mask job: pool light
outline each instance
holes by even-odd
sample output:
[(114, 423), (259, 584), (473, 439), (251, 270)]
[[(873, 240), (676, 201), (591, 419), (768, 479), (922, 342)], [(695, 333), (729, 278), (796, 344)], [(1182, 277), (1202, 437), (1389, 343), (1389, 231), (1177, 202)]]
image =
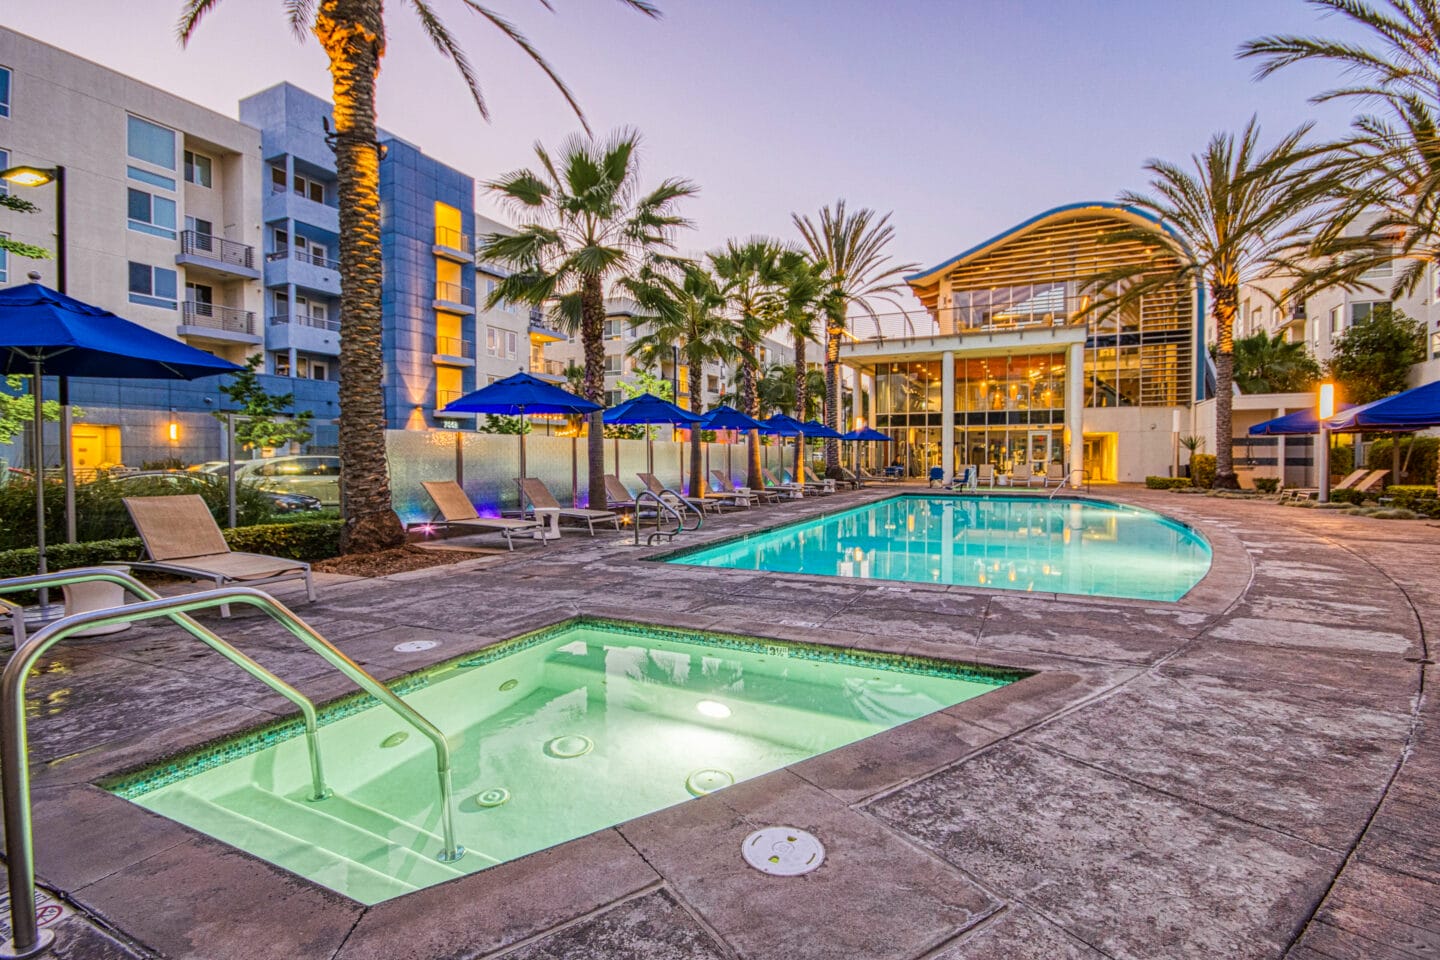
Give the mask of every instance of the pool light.
[(731, 709), (725, 704), (712, 700), (700, 700), (696, 705), (697, 711), (705, 716), (718, 719), (722, 719), (730, 717), (732, 713)]

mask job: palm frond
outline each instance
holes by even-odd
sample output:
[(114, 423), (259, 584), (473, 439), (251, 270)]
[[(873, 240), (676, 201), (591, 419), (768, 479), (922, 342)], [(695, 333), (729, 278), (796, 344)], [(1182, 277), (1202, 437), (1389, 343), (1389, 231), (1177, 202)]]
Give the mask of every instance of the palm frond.
[(490, 23), (517, 46), (544, 72), (572, 109), (587, 133), (591, 132), (581, 107), (568, 87), (556, 72), (539, 52), (517, 28), (507, 20), (474, 0), (461, 0), (467, 7)]

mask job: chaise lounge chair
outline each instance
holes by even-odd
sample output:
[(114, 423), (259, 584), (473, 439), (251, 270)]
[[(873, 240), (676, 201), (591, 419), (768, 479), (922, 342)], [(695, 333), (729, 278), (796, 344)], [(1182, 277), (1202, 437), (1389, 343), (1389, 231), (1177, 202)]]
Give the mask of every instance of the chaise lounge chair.
[(637, 508), (635, 498), (625, 486), (618, 475), (606, 474), (604, 478), (607, 498), (607, 506), (612, 510), (626, 510), (633, 511)]
[(1050, 462), (1047, 467), (1046, 473), (1043, 479), (1043, 486), (1047, 488), (1053, 485), (1058, 487), (1063, 486), (1066, 482), (1066, 472), (1063, 464), (1059, 462)]
[(24, 611), (22, 607), (0, 597), (0, 624), (6, 624), (11, 631), (14, 647), (17, 649), (25, 644), (27, 636)]
[(1361, 493), (1370, 493), (1383, 484), (1390, 472), (1388, 469), (1373, 470), (1369, 475), (1356, 482), (1353, 489)]
[[(312, 603), (316, 598), (310, 565), (301, 561), (231, 550), (205, 502), (198, 494), (124, 498), (124, 503), (144, 545), (144, 559), (127, 563), (133, 569), (152, 570), (195, 580), (209, 580), (217, 587), (229, 584), (253, 586), (299, 579), (304, 581), (308, 598)], [(228, 604), (220, 607), (222, 616), (229, 616)]]
[(715, 469), (710, 472), (714, 482), (711, 493), (706, 496), (723, 497), (749, 508), (758, 500), (763, 499), (774, 502), (778, 500), (778, 496), (771, 494), (762, 498), (759, 492), (748, 488), (736, 487), (732, 485), (728, 477), (719, 469)]
[[(1389, 471), (1371, 471), (1367, 469), (1359, 469), (1353, 471), (1332, 488), (1331, 491), (1346, 490), (1357, 487), (1373, 473), (1381, 474), (1383, 478)], [(1280, 500), (1303, 500), (1314, 499), (1318, 497), (1318, 488), (1314, 487), (1285, 488), (1281, 493)]]
[(719, 512), (724, 504), (736, 505), (734, 501), (726, 497), (705, 496), (701, 497), (692, 497), (669, 491), (659, 479), (652, 473), (641, 472), (636, 475), (649, 491), (664, 499), (668, 496), (678, 496), (686, 503), (703, 514), (713, 511)]
[(1027, 462), (1021, 462), (1015, 464), (1010, 473), (1010, 482), (1013, 487), (1023, 486), (1028, 487), (1036, 483), (1044, 483), (1044, 476), (1035, 474)]
[[(454, 481), (423, 481), (421, 485), (437, 507), (435, 518), (428, 522), (407, 524), (407, 530), (420, 526), (433, 526), (471, 530), (478, 532), (498, 532), (503, 536), (509, 550), (513, 551), (513, 538), (516, 532), (536, 532), (544, 529), (540, 520), (494, 517), (480, 517), (465, 491)], [(548, 540), (543, 537), (537, 537), (547, 548)]]
[(976, 486), (983, 483), (988, 487), (994, 487), (995, 483), (995, 469), (993, 463), (982, 463), (977, 466), (976, 480), (975, 481)]
[(767, 488), (785, 499), (801, 499), (808, 488), (804, 485), (788, 481), (782, 481), (776, 478), (772, 471), (767, 468), (762, 468), (762, 477), (766, 480)]
[(560, 518), (567, 518), (585, 521), (593, 538), (595, 532), (594, 523), (609, 521), (613, 523), (616, 530), (620, 529), (619, 514), (612, 511), (562, 507), (542, 481), (532, 476), (515, 480), (521, 489), (523, 499), (528, 501), (533, 510), (551, 510), (556, 512)]

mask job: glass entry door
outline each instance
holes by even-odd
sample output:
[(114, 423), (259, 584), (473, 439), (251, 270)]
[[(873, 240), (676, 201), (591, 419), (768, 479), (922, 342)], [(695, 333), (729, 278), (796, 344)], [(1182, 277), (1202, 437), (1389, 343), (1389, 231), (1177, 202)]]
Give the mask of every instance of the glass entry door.
[(1028, 432), (1028, 458), (1031, 469), (1043, 474), (1052, 459), (1052, 430), (1033, 430)]

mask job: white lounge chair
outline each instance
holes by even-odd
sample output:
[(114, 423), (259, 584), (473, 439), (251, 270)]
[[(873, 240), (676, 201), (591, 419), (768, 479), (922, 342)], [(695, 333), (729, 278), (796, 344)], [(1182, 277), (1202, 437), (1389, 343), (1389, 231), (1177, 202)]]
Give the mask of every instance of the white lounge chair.
[(1058, 487), (1064, 485), (1066, 481), (1066, 472), (1063, 463), (1056, 461), (1052, 461), (1047, 465), (1047, 469), (1043, 479), (1043, 486), (1047, 488), (1053, 485)]
[[(837, 492), (835, 479), (823, 478), (818, 480), (807, 480), (800, 484), (807, 493), (826, 495)], [(796, 484), (794, 477), (789, 471), (782, 469), (781, 477), (785, 484)], [(767, 476), (771, 476), (767, 471), (763, 471)]]
[(585, 521), (592, 537), (595, 533), (595, 523), (609, 521), (613, 523), (616, 530), (620, 529), (619, 514), (612, 511), (562, 507), (542, 481), (535, 477), (517, 478), (516, 482), (520, 486), (523, 497), (535, 511), (546, 510), (555, 511), (560, 518), (567, 518)]
[[(456, 481), (422, 481), (422, 486), (438, 509), (435, 518), (425, 523), (414, 523), (407, 525), (407, 530), (419, 526), (436, 526), (484, 532), (498, 532), (503, 536), (509, 550), (513, 551), (513, 539), (516, 532), (534, 533), (543, 529), (543, 524), (537, 520), (499, 517), (481, 517), (465, 492)], [(548, 547), (548, 540), (543, 537), (537, 537), (544, 545)]]
[[(231, 584), (253, 586), (298, 579), (304, 581), (309, 601), (316, 599), (310, 565), (301, 561), (231, 550), (205, 501), (197, 494), (124, 498), (124, 503), (144, 545), (145, 559), (126, 562), (134, 569), (147, 569), (196, 580), (209, 580), (217, 587)], [(222, 616), (229, 616), (228, 604), (220, 607)]]
[(993, 463), (982, 463), (977, 466), (976, 485), (984, 484), (988, 487), (993, 487), (995, 484), (995, 469)]

